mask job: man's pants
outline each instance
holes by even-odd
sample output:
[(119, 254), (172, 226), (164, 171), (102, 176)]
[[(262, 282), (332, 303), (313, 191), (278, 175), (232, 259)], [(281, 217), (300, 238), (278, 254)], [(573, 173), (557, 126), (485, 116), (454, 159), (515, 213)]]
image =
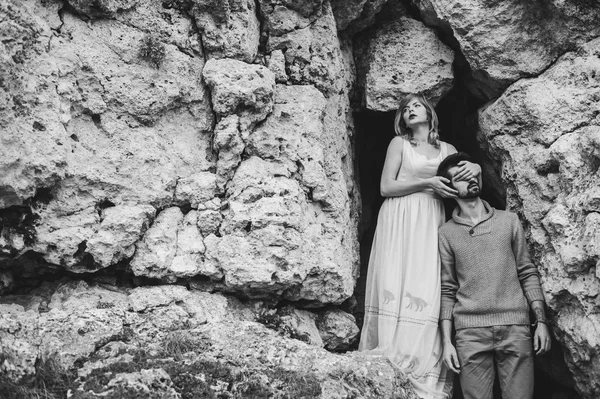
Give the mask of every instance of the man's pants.
[(533, 354), (530, 329), (525, 325), (508, 325), (500, 326), (461, 329), (456, 331), (456, 348), (461, 367), (460, 381), (465, 399), (491, 399), (496, 367), (498, 374), (503, 399), (532, 399), (534, 383)]

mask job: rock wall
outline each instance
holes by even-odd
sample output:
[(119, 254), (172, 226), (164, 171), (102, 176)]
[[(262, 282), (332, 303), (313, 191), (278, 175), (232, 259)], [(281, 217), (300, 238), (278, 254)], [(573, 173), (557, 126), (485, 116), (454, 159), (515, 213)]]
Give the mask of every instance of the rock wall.
[[(360, 183), (356, 173), (356, 134), (367, 135), (363, 140), (383, 140), (380, 131), (355, 131), (353, 113), (388, 114), (406, 92), (423, 91), (443, 110), (453, 98), (463, 98), (479, 128), (479, 144), (493, 162), (486, 165), (486, 176), (500, 176), (495, 193), (506, 193), (507, 207), (518, 212), (527, 230), (535, 262), (541, 270), (555, 334), (580, 395), (591, 398), (600, 395), (600, 384), (592, 376), (600, 369), (598, 329), (600, 195), (598, 191), (600, 88), (600, 9), (595, 1), (567, 1), (301, 0), (0, 0), (0, 51), (0, 290), (3, 306), (10, 310), (0, 323), (2, 369), (15, 378), (33, 373), (35, 363), (53, 351), (66, 367), (76, 366), (126, 340), (120, 335), (125, 325), (134, 325), (141, 344), (147, 331), (188, 330), (199, 327), (186, 301), (199, 295), (209, 301), (224, 301), (222, 293), (245, 299), (222, 312), (232, 323), (219, 325), (230, 339), (240, 330), (266, 337), (252, 320), (274, 325), (283, 333), (331, 350), (347, 350), (357, 341), (355, 319), (340, 308), (351, 310), (359, 266)], [(110, 305), (95, 303), (92, 317), (55, 303), (56, 294), (68, 302), (96, 292), (97, 286), (80, 284), (76, 290), (54, 286), (24, 297), (33, 284), (66, 276), (104, 283), (112, 289)], [(75, 333), (72, 347), (28, 329), (28, 323), (47, 326), (53, 338), (64, 329), (99, 332), (93, 346), (78, 345)], [(258, 315), (239, 317), (236, 310), (258, 300), (289, 304)], [(400, 372), (377, 365), (393, 384), (378, 388), (409, 398)], [(162, 314), (151, 327), (136, 319), (147, 309), (138, 303), (172, 298), (147, 308)], [(308, 351), (315, 360), (323, 353), (281, 341), (286, 351)], [(321, 394), (336, 384), (319, 378)], [(154, 378), (134, 369), (128, 379)], [(461, 132), (442, 132), (442, 137), (461, 138)], [(350, 378), (377, 379), (367, 372)], [(207, 341), (226, 343), (215, 333)], [(120, 375), (112, 383), (118, 387), (126, 376)], [(163, 389), (169, 396), (177, 381)]]
[[(375, 111), (393, 111), (401, 94), (414, 90), (423, 91), (435, 100), (448, 94), (469, 99), (464, 102), (479, 105), (471, 109), (471, 116), (478, 127), (477, 142), (492, 164), (484, 162), (485, 177), (499, 176), (501, 180), (486, 178), (485, 184), (500, 184), (495, 190), (506, 195), (506, 207), (518, 213), (527, 231), (531, 251), (541, 274), (557, 348), (561, 347), (567, 366), (574, 378), (574, 383), (562, 372), (559, 356), (552, 355), (539, 361), (538, 367), (548, 375), (552, 384), (572, 384), (582, 397), (593, 398), (600, 394), (597, 378), (588, 377), (599, 373), (598, 321), (599, 263), (598, 190), (598, 143), (600, 106), (598, 45), (600, 8), (593, 2), (574, 1), (542, 3), (521, 2), (421, 1), (415, 0), (409, 5), (391, 1), (387, 3), (378, 22), (370, 29), (356, 36), (358, 83), (361, 107)], [(405, 28), (407, 17), (422, 20), (411, 24), (435, 30), (435, 35)], [(442, 130), (442, 137), (459, 138), (468, 136), (461, 132)], [(375, 141), (382, 132), (370, 132), (368, 125), (363, 133)], [(452, 76), (463, 85), (451, 89)], [(473, 145), (459, 141), (454, 143), (459, 149)], [(444, 70), (444, 63), (453, 63), (451, 73)], [(444, 60), (444, 54), (452, 53), (451, 48), (457, 56)], [(393, 14), (403, 7), (407, 10), (403, 15)], [(447, 121), (446, 126), (461, 126), (453, 121)], [(444, 84), (439, 77), (450, 76)], [(447, 101), (439, 106), (451, 108)]]
[(493, 155), (507, 185), (507, 206), (519, 212), (529, 231), (529, 241), (539, 268), (543, 275), (543, 285), (552, 315), (554, 332), (565, 347), (565, 356), (569, 367), (573, 372), (579, 390), (587, 397), (596, 397), (600, 392), (598, 379), (587, 377), (596, 374), (600, 366), (598, 332), (600, 321), (598, 314), (600, 286), (600, 247), (599, 182), (598, 171), (600, 160), (600, 39), (595, 39), (579, 47), (578, 51), (565, 54), (552, 67), (536, 78), (524, 79), (510, 86), (500, 98), (480, 110), (480, 137), (488, 152)]
[(214, 280), (230, 291), (254, 297), (281, 297), (323, 304), (340, 303), (352, 295), (357, 269), (357, 198), (353, 175), (349, 95), (352, 78), (349, 50), (340, 45), (330, 4), (317, 3), (306, 9), (266, 2), (257, 4), (253, 1), (207, 2), (105, 1), (33, 1), (23, 2), (4, 1), (7, 19), (3, 25), (4, 34), (15, 36), (4, 58), (5, 104), (0, 122), (3, 126), (1, 201), (6, 212), (28, 217), (29, 225), (4, 223), (2, 257), (12, 265), (12, 273), (20, 273), (19, 256), (36, 254), (44, 258), (38, 269), (56, 268), (76, 273), (91, 273), (126, 261), (136, 276), (169, 282), (199, 276)]
[(545, 2), (488, 0), (467, 0), (461, 1), (439, 0), (411, 0), (421, 11), (424, 20), (430, 25), (449, 32), (469, 64), (475, 84), (470, 88), (477, 94), (488, 99), (499, 96), (510, 84), (521, 78), (537, 76), (554, 63), (559, 56), (600, 35), (600, 9), (595, 1), (570, 1), (554, 0)]

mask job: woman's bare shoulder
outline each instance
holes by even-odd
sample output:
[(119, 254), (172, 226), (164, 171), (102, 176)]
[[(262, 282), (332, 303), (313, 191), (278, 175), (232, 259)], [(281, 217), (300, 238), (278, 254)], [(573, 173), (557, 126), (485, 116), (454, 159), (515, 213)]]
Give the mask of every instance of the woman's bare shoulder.
[(402, 149), (405, 144), (408, 143), (408, 139), (407, 141), (404, 137), (397, 135), (390, 141), (389, 146), (389, 148), (400, 149)]

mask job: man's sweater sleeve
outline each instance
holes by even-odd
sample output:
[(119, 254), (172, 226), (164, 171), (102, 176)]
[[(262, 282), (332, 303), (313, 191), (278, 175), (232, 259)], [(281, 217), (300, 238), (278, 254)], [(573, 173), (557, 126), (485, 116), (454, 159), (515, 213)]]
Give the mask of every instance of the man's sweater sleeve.
[(513, 218), (512, 222), (513, 230), (512, 247), (516, 263), (518, 277), (522, 288), (529, 303), (539, 300), (544, 302), (544, 296), (541, 288), (539, 274), (538, 270), (531, 261), (527, 246), (523, 229), (521, 224), (516, 214), (512, 214)]
[(453, 309), (456, 302), (456, 294), (458, 287), (458, 283), (456, 278), (455, 265), (455, 259), (451, 248), (447, 240), (440, 229), (439, 236), (439, 252), (441, 260), (441, 299), (440, 320), (453, 320)]

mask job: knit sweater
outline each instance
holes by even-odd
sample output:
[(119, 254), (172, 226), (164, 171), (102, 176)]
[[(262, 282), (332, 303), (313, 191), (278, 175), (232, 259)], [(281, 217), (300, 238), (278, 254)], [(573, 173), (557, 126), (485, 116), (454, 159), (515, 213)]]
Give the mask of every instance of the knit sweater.
[(516, 214), (492, 208), (487, 202), (483, 201), (486, 213), (480, 222), (475, 225), (468, 219), (460, 217), (458, 207), (453, 211), (452, 219), (439, 228), (439, 249), (442, 266), (442, 290), (440, 319), (453, 320), (456, 329), (502, 325), (520, 325), (529, 324), (529, 303), (538, 300), (544, 300), (537, 269), (531, 262), (527, 248), (522, 227)]

